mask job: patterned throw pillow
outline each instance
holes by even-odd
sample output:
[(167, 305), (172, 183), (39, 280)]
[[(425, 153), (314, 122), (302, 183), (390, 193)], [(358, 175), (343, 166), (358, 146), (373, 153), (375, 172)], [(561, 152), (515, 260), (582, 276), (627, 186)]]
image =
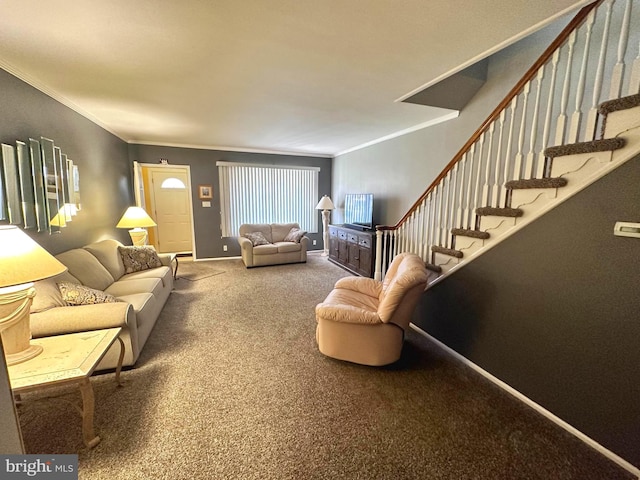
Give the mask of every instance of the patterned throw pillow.
[(293, 227), (285, 237), (284, 240), (286, 242), (292, 242), (299, 243), (301, 239), (307, 232), (303, 231), (296, 227)]
[(81, 285), (65, 282), (61, 282), (57, 284), (63, 299), (68, 305), (87, 305), (103, 303), (110, 303), (121, 302), (116, 297), (99, 290), (94, 289)]
[(157, 253), (153, 247), (141, 246), (119, 246), (118, 249), (123, 261), (126, 274), (154, 268), (163, 266)]
[(270, 244), (270, 243), (265, 237), (263, 233), (259, 232), (254, 232), (252, 233), (247, 233), (243, 235), (243, 236), (247, 238), (251, 241), (253, 246), (266, 245)]

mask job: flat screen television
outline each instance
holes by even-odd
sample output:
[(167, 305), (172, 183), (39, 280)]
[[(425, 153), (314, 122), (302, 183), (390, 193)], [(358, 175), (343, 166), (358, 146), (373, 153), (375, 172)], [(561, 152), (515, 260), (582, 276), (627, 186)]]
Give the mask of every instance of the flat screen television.
[(344, 208), (344, 224), (350, 226), (362, 229), (373, 229), (373, 194), (346, 194)]

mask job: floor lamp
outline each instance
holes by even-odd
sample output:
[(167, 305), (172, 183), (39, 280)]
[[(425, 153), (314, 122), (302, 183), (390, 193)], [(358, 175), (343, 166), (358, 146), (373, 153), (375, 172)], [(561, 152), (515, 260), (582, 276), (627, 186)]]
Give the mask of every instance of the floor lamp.
[(329, 252), (329, 235), (328, 226), (330, 219), (331, 210), (336, 209), (332, 201), (328, 195), (324, 195), (319, 202), (316, 207), (317, 210), (322, 210), (323, 234), (323, 251), (322, 256), (328, 256)]
[(143, 246), (147, 245), (147, 232), (146, 227), (153, 227), (158, 226), (142, 207), (132, 206), (134, 207), (128, 207), (120, 220), (116, 226), (118, 228), (130, 228), (129, 233), (134, 246)]
[(30, 344), (31, 335), (30, 328), (30, 308), (36, 293), (33, 282), (54, 276), (64, 272), (67, 268), (16, 226), (0, 226), (0, 242), (3, 246), (0, 253), (0, 334), (8, 366), (13, 365), (33, 358), (42, 352), (42, 347)]

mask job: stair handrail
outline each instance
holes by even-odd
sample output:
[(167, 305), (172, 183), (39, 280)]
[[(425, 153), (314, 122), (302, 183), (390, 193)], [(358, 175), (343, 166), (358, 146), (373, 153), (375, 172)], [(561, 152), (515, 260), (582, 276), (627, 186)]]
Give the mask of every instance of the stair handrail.
[(560, 33), (555, 39), (510, 91), (469, 139), (407, 212), (394, 226), (382, 225), (376, 225), (376, 231), (390, 231), (398, 229), (418, 208), (431, 192), (446, 176), (463, 157), (471, 147), (490, 126), (493, 122), (497, 121), (502, 112), (522, 90), (526, 84), (534, 78), (541, 66), (549, 62), (556, 50), (561, 47), (571, 34), (575, 30), (585, 21), (591, 11), (597, 7), (604, 0), (598, 0), (582, 8)]

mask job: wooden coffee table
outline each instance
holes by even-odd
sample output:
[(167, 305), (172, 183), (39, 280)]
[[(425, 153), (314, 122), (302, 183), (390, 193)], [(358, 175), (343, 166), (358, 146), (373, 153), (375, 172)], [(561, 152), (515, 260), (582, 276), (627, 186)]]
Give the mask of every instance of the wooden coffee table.
[(81, 407), (83, 439), (87, 448), (93, 448), (100, 442), (100, 438), (94, 433), (94, 393), (89, 378), (110, 347), (117, 339), (120, 343), (121, 349), (116, 371), (116, 382), (120, 385), (120, 373), (124, 356), (124, 343), (119, 337), (122, 328), (114, 328), (33, 339), (31, 344), (43, 346), (43, 352), (35, 358), (8, 367), (9, 376), (12, 390), (18, 400), (21, 393), (69, 384), (77, 384), (80, 390), (82, 399), (82, 409)]

